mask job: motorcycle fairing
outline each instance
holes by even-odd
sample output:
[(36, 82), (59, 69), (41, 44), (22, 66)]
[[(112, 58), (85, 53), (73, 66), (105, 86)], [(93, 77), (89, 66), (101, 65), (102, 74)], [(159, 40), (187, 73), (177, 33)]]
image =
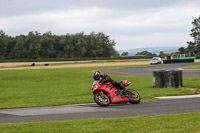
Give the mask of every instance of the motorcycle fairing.
[(103, 91), (109, 94), (110, 96), (111, 103), (126, 102), (130, 101), (129, 100), (127, 97), (123, 97), (123, 99), (120, 95), (116, 95), (115, 91), (116, 92), (117, 91), (116, 87), (114, 87), (111, 83), (107, 83), (103, 85), (99, 85), (97, 82), (95, 85), (93, 85), (92, 93), (94, 94), (98, 91)]

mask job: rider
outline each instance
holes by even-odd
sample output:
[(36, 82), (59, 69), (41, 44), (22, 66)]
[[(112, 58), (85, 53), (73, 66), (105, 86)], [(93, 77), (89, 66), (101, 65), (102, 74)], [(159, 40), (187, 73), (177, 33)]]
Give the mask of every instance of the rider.
[(94, 81), (95, 80), (100, 80), (99, 83), (101, 85), (102, 85), (109, 82), (113, 84), (112, 85), (116, 87), (118, 90), (119, 91), (121, 91), (117, 88), (123, 89), (123, 93), (125, 93), (127, 90), (127, 88), (125, 87), (120, 83), (116, 81), (111, 79), (110, 76), (106, 75), (108, 74), (103, 74), (99, 71), (95, 71), (93, 74)]

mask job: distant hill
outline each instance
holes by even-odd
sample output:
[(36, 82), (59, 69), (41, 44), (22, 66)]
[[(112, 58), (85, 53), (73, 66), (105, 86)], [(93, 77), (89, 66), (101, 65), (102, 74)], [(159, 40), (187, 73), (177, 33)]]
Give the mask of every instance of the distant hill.
[(164, 53), (167, 53), (178, 52), (178, 48), (180, 47), (149, 47), (145, 48), (141, 48), (135, 49), (121, 50), (117, 51), (121, 54), (124, 52), (128, 52), (130, 56), (131, 55), (135, 55), (137, 52), (148, 51), (152, 53), (158, 54), (161, 52), (159, 51), (164, 51)]

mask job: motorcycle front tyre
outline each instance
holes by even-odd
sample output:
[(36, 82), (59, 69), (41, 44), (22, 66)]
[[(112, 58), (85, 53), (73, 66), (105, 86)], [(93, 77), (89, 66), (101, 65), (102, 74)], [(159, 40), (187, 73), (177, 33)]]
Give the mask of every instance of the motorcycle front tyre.
[(140, 103), (141, 99), (140, 95), (137, 91), (130, 89), (128, 89), (128, 92), (130, 92), (130, 94), (128, 94), (129, 103), (134, 104), (136, 104)]
[(103, 93), (103, 97), (104, 97), (103, 99), (102, 96), (99, 94), (102, 92), (96, 92), (94, 95), (94, 101), (99, 105), (105, 107), (105, 106), (109, 106), (111, 102), (109, 96), (110, 98), (109, 94), (107, 94)]

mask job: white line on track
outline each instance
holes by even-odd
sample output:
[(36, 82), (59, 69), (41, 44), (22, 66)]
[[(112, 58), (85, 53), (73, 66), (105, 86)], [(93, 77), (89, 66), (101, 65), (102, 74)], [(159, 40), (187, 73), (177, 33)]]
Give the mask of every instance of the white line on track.
[(195, 98), (200, 97), (200, 94), (196, 94), (198, 95), (191, 95), (177, 96), (168, 96), (160, 97), (156, 97), (154, 98), (163, 99), (177, 99), (190, 98)]

